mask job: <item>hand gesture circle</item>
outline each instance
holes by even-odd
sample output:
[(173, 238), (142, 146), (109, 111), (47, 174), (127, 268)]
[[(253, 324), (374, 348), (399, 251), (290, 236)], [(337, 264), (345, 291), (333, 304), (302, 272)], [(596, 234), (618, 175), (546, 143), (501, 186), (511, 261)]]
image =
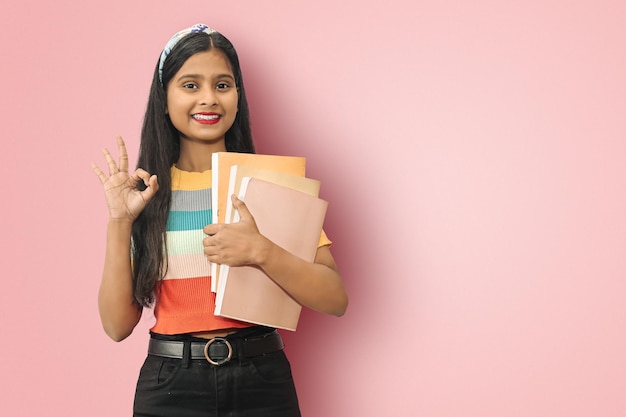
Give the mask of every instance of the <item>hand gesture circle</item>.
[[(106, 201), (109, 211), (110, 218), (114, 220), (127, 220), (134, 221), (139, 215), (158, 190), (158, 184), (156, 175), (152, 175), (142, 169), (137, 169), (133, 174), (129, 174), (128, 169), (128, 157), (125, 145), (123, 139), (118, 135), (117, 140), (119, 156), (119, 161), (117, 164), (111, 154), (107, 149), (102, 150), (109, 168), (109, 175), (105, 174), (95, 163), (92, 163), (92, 168), (100, 180), (104, 187)], [(137, 186), (141, 180), (146, 185), (146, 189), (142, 191), (138, 190)]]

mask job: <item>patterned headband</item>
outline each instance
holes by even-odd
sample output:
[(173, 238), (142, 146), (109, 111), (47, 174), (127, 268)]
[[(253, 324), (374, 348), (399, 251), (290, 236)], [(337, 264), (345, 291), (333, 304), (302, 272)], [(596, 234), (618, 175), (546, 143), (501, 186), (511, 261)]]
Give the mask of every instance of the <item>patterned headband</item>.
[(198, 33), (203, 32), (209, 34), (216, 32), (215, 30), (204, 24), (196, 24), (191, 27), (184, 29), (173, 35), (164, 48), (162, 52), (160, 57), (158, 70), (159, 72), (159, 78), (162, 84), (163, 83), (162, 74), (164, 63), (166, 58), (177, 43), (186, 35), (192, 33)]

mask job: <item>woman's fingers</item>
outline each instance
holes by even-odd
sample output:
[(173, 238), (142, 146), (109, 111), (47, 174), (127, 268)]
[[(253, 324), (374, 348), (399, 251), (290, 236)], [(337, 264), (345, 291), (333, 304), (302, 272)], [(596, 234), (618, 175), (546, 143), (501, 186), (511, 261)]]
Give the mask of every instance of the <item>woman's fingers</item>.
[(111, 176), (116, 174), (119, 172), (128, 172), (128, 156), (124, 141), (123, 141), (122, 137), (118, 135), (116, 139), (118, 146), (119, 159), (117, 163), (115, 161), (110, 151), (105, 147), (102, 151), (109, 169), (109, 175)]
[(92, 162), (91, 165), (93, 170), (98, 177), (102, 184), (104, 184), (108, 178), (106, 175), (96, 164)]
[[(111, 218), (122, 219), (135, 219), (141, 212), (159, 189), (159, 187), (156, 175), (152, 175), (143, 169), (137, 169), (130, 175), (128, 171), (128, 154), (123, 140), (120, 135), (116, 137), (119, 156), (117, 163), (110, 152), (107, 148), (102, 151), (108, 167), (109, 174), (104, 171), (95, 163), (91, 164), (93, 170), (103, 185), (108, 206)], [(145, 184), (145, 189), (141, 190), (143, 187), (136, 188), (141, 183)]]
[(230, 196), (233, 204), (233, 206), (239, 213), (240, 221), (247, 221), (252, 220), (253, 222), (253, 218), (245, 203), (241, 200), (235, 195), (234, 194)]
[(119, 170), (123, 172), (128, 172), (128, 156), (124, 141), (122, 137), (118, 135), (117, 137), (116, 135), (116, 140), (118, 145), (119, 161)]
[(142, 195), (144, 199), (144, 201), (149, 202), (158, 190), (159, 188), (158, 184), (157, 177), (156, 175), (153, 175), (149, 176), (148, 180), (143, 180), (146, 185), (146, 189), (141, 192)]
[(138, 167), (130, 177), (134, 184), (137, 184), (140, 180), (145, 184), (146, 188), (142, 191), (140, 193), (143, 199), (147, 203), (159, 189), (157, 177), (156, 175), (152, 175), (146, 171)]
[(146, 171), (140, 168), (139, 168), (135, 170), (135, 171), (131, 176), (132, 180), (136, 182), (143, 181), (146, 186), (148, 186), (151, 175)]
[(105, 158), (107, 164), (109, 168), (109, 175), (111, 176), (115, 174), (119, 171), (118, 167), (113, 157), (107, 148), (103, 148), (103, 154)]

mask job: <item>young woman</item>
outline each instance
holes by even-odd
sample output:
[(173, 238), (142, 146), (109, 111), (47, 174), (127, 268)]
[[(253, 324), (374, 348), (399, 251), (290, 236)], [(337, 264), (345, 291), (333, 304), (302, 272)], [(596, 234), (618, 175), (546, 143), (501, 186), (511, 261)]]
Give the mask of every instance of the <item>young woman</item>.
[(258, 265), (302, 306), (341, 317), (347, 306), (347, 296), (329, 247), (331, 242), (322, 237), (314, 262), (306, 262), (287, 252), (260, 234), (253, 218), (242, 201), (232, 197), (241, 218), (239, 223), (212, 225), (210, 211), (211, 153), (227, 151), (254, 153), (245, 91), (238, 58), (234, 47), (224, 36), (205, 25), (199, 24), (175, 34), (163, 50), (155, 69), (142, 131), (137, 169), (130, 174), (127, 152), (122, 138), (118, 137), (118, 161), (105, 149), (108, 175), (94, 164), (93, 168), (103, 185), (109, 212), (105, 261), (99, 296), (99, 310), (105, 332), (116, 342), (129, 336), (141, 318), (143, 307), (154, 304), (156, 322), (151, 332), (148, 354), (140, 373), (134, 403), (134, 416), (300, 416), (296, 392), (280, 336), (275, 329), (214, 316), (215, 296), (210, 290), (209, 261), (232, 266)]

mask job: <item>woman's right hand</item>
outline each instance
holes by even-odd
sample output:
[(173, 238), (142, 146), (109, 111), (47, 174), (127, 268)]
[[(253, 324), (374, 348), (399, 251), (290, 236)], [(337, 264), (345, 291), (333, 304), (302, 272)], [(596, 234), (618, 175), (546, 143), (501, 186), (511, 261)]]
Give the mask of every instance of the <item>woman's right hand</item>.
[[(119, 157), (119, 161), (117, 164), (111, 154), (106, 148), (103, 152), (109, 168), (109, 173), (108, 177), (95, 163), (91, 163), (94, 171), (99, 178), (104, 187), (105, 195), (111, 220), (125, 220), (134, 221), (159, 189), (156, 175), (152, 175), (142, 169), (137, 169), (131, 176), (128, 171), (128, 157), (125, 145), (123, 140), (119, 135), (117, 138)], [(137, 185), (141, 180), (146, 185), (146, 189), (142, 191), (138, 190)]]

